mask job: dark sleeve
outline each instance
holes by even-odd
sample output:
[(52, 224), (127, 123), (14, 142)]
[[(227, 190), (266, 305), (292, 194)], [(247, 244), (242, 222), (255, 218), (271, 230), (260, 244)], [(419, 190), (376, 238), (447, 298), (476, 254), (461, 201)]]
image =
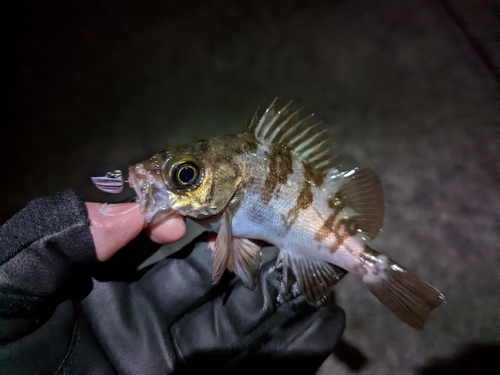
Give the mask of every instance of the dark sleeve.
[(84, 203), (79, 200), (74, 191), (67, 190), (46, 198), (35, 199), (3, 225), (0, 229), (0, 341), (4, 342), (18, 338), (34, 330), (50, 317), (58, 305), (77, 289), (83, 288), (75, 278), (79, 266), (97, 262), (94, 244), (89, 228), (90, 223)]

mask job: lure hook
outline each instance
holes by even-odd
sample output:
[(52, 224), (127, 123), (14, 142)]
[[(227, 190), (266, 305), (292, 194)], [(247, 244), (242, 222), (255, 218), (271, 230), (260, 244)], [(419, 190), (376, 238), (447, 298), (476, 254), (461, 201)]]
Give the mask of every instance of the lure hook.
[(112, 172), (107, 172), (105, 176), (95, 177), (90, 177), (95, 186), (102, 191), (113, 194), (118, 194), (122, 192), (125, 184), (129, 180), (124, 180), (122, 174), (121, 170), (116, 170)]

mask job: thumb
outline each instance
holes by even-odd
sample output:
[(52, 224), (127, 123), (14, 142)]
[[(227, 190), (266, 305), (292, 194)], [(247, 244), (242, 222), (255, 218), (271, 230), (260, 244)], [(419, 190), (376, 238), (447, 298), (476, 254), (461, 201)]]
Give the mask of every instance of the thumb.
[(98, 261), (105, 261), (111, 258), (117, 251), (123, 247), (139, 234), (144, 227), (144, 219), (139, 210), (139, 205), (135, 203), (109, 204), (94, 203), (85, 203), (91, 223), (90, 227), (96, 250)]

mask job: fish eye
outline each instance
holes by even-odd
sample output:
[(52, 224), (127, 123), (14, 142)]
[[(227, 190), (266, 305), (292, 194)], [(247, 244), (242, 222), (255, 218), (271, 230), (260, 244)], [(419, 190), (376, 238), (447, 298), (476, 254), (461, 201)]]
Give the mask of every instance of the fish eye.
[(191, 186), (198, 181), (199, 174), (199, 170), (197, 166), (193, 163), (185, 162), (187, 163), (182, 163), (174, 166), (172, 170), (172, 181), (177, 188), (186, 188)]

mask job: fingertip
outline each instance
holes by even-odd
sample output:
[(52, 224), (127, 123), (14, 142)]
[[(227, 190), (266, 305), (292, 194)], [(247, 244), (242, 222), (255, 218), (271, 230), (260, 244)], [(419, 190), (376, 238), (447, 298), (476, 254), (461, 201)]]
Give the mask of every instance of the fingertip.
[(151, 240), (160, 244), (167, 244), (172, 243), (178, 241), (185, 236), (186, 232), (186, 228), (185, 219), (183, 216), (177, 215), (165, 221), (155, 225), (149, 226), (146, 230)]
[(209, 232), (207, 235), (207, 240), (206, 238), (207, 243), (211, 249), (213, 251), (214, 251), (216, 239), (217, 239), (217, 233), (213, 232)]
[(90, 228), (94, 241), (97, 256), (100, 261), (104, 261), (110, 258), (119, 250), (139, 234), (142, 230), (144, 226), (144, 218), (140, 212), (138, 203), (107, 204), (89, 202), (85, 203), (91, 223)]

